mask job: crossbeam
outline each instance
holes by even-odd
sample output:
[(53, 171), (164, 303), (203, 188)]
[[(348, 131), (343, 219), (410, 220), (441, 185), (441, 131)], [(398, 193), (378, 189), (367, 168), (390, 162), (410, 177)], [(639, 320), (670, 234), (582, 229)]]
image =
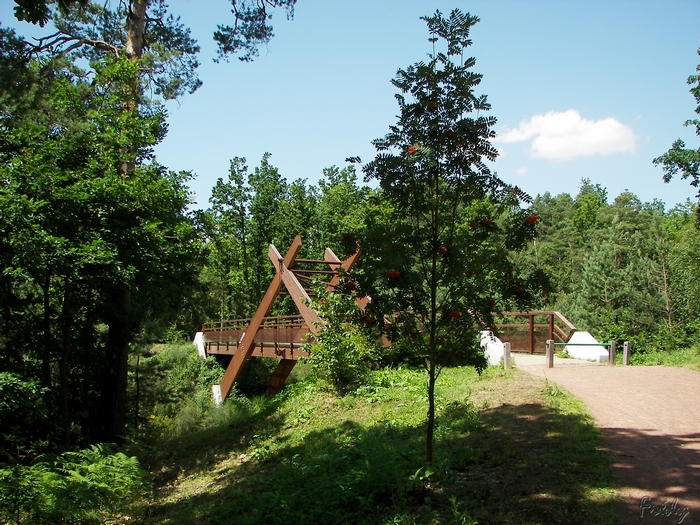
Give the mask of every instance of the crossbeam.
[[(227, 398), (248, 357), (262, 357), (279, 358), (280, 362), (268, 382), (268, 393), (275, 394), (281, 389), (298, 359), (309, 354), (301, 350), (301, 346), (326, 326), (311, 304), (310, 294), (300, 283), (314, 280), (310, 276), (331, 277), (326, 289), (334, 291), (340, 281), (340, 272), (350, 272), (360, 254), (359, 246), (355, 253), (342, 262), (330, 248), (326, 248), (323, 260), (296, 258), (302, 246), (300, 237), (296, 236), (283, 258), (273, 244), (269, 244), (268, 257), (275, 269), (275, 273), (255, 313), (252, 318), (208, 323), (203, 326), (202, 337), (205, 354), (231, 355), (232, 357), (215, 394), (218, 403)], [(300, 314), (296, 316), (269, 316), (274, 301), (284, 291), (290, 296)], [(295, 268), (295, 264), (326, 265), (326, 270)], [(358, 299), (358, 305), (363, 309), (368, 299)]]

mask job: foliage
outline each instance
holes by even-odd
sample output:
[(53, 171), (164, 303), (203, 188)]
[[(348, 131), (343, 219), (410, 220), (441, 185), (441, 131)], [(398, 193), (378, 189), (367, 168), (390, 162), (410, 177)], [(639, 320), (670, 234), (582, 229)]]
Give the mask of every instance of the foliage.
[(308, 360), (316, 371), (328, 379), (336, 390), (342, 392), (356, 388), (364, 382), (372, 366), (378, 358), (377, 345), (360, 327), (360, 318), (362, 313), (355, 302), (355, 297), (350, 293), (343, 293), (342, 289), (347, 292), (346, 283), (355, 281), (347, 280), (340, 285), (340, 290), (328, 292), (318, 291), (314, 306), (320, 317), (326, 324), (312, 342), (305, 345), (305, 349), (309, 352)]
[[(653, 161), (655, 165), (662, 165), (664, 173), (663, 181), (668, 182), (680, 172), (682, 179), (691, 178), (690, 184), (697, 189), (700, 185), (700, 147), (696, 150), (687, 148), (683, 140), (678, 139), (673, 143), (671, 148), (664, 154), (654, 159)], [(700, 116), (700, 64), (696, 69), (697, 74), (688, 77), (687, 82), (691, 87), (689, 90), (694, 97), (697, 104), (695, 112)], [(695, 126), (696, 130), (696, 134), (700, 139), (700, 118), (688, 119), (684, 124), (686, 127), (691, 126)], [(700, 198), (700, 189), (695, 197)], [(700, 48), (698, 48), (698, 53), (700, 56)], [(700, 221), (700, 214), (697, 219)]]
[[(697, 285), (700, 274), (696, 256), (698, 236), (694, 218), (695, 208), (690, 202), (669, 210), (660, 202), (643, 203), (631, 192), (623, 192), (608, 204), (606, 189), (584, 178), (578, 195), (574, 200), (567, 194), (538, 196), (533, 205), (533, 211), (540, 217), (538, 238), (521, 255), (521, 264), (539, 268), (549, 276), (552, 288), (543, 296), (545, 308), (560, 311), (581, 330), (588, 330), (600, 340), (632, 341), (633, 352), (668, 352), (675, 348), (691, 347), (697, 340), (697, 308), (700, 291)], [(588, 225), (582, 231), (574, 220), (584, 207), (580, 204), (591, 200), (587, 195), (597, 196), (595, 206), (588, 206), (589, 220), (579, 222)]]
[[(433, 17), (426, 17), (432, 48), (428, 62), (420, 62), (399, 71), (392, 82), (398, 90), (399, 120), (385, 137), (374, 141), (378, 156), (364, 168), (367, 178), (378, 180), (391, 214), (389, 222), (375, 225), (367, 250), (383, 254), (377, 265), (368, 291), (373, 299), (369, 309), (375, 319), (390, 318), (390, 339), (423, 360), (427, 365), (429, 394), (427, 456), (432, 461), (432, 431), (434, 420), (433, 391), (436, 378), (443, 364), (458, 362), (472, 364), (483, 370), (486, 362), (476, 341), (476, 330), (492, 325), (491, 312), (505, 298), (511, 298), (523, 306), (533, 299), (537, 286), (524, 280), (515, 272), (508, 251), (518, 251), (533, 234), (538, 217), (520, 208), (520, 200), (529, 198), (521, 191), (508, 186), (492, 173), (485, 162), (494, 160), (498, 153), (490, 143), (496, 118), (481, 115), (490, 109), (485, 95), (477, 96), (475, 91), (482, 77), (472, 71), (476, 59), (464, 57), (464, 49), (470, 45), (469, 32), (479, 18), (453, 10), (447, 18), (438, 11)], [(445, 46), (446, 51), (438, 51), (438, 42)]]
[[(59, 62), (46, 66), (53, 75), (26, 95), (24, 110), (7, 114), (0, 138), (0, 229), (3, 319), (0, 340), (17, 340), (2, 357), (4, 370), (15, 371), (26, 381), (38, 380), (42, 387), (55, 389), (48, 398), (54, 403), (58, 433), (66, 446), (75, 439), (123, 436), (125, 419), (126, 351), (149, 320), (165, 324), (195, 281), (200, 245), (194, 224), (185, 209), (189, 202), (188, 173), (170, 173), (152, 160), (152, 148), (164, 135), (164, 114), (156, 107), (123, 108), (130, 91), (122, 79), (131, 77), (137, 65), (128, 61), (110, 59), (94, 65), (97, 75), (88, 82), (77, 69)], [(122, 172), (122, 164), (132, 157), (140, 162), (126, 177)], [(130, 153), (124, 153), (124, 145), (130, 145)], [(73, 381), (82, 388), (69, 388)]]
[(35, 381), (24, 381), (15, 374), (8, 372), (0, 372), (0, 437), (0, 452), (4, 460), (15, 459), (31, 451), (34, 442), (47, 436), (50, 427), (48, 407), (45, 398), (48, 389), (43, 388)]
[(155, 500), (144, 502), (144, 508), (151, 523), (349, 523), (375, 524), (396, 523), (550, 523), (557, 517), (583, 524), (615, 523), (611, 505), (613, 495), (607, 456), (599, 451), (600, 435), (581, 403), (563, 394), (553, 397), (541, 394), (542, 383), (520, 374), (489, 369), (480, 376), (471, 367), (446, 368), (438, 381), (437, 400), (438, 440), (434, 465), (424, 464), (425, 372), (404, 367), (372, 371), (366, 384), (346, 396), (337, 396), (317, 387), (313, 378), (293, 384), (273, 398), (261, 398), (232, 424), (176, 440), (161, 448), (158, 460), (153, 466), (157, 488)]
[(121, 452), (113, 452), (106, 445), (94, 445), (90, 448), (75, 452), (67, 452), (58, 456), (41, 456), (32, 465), (26, 466), (17, 463), (0, 467), (0, 519), (7, 523), (51, 523), (85, 521), (103, 521), (119, 512), (132, 502), (144, 485), (144, 477), (136, 457), (128, 457)]
[(211, 393), (211, 387), (220, 381), (224, 371), (215, 358), (210, 356), (205, 360), (200, 358), (192, 344), (170, 344), (168, 345), (149, 345), (139, 354), (132, 356), (129, 376), (130, 380), (128, 393), (131, 409), (128, 416), (135, 430), (135, 435), (150, 442), (160, 439), (173, 437), (196, 431), (207, 426), (208, 418), (215, 409)]
[(251, 61), (259, 55), (258, 47), (267, 44), (273, 36), (272, 27), (268, 22), (273, 16), (268, 13), (268, 9), (279, 7), (283, 8), (286, 13), (288, 19), (293, 18), (294, 8), (297, 0), (230, 0), (232, 5), (235, 18), (235, 26), (218, 25), (217, 30), (214, 34), (214, 39), (218, 44), (218, 56), (217, 60), (226, 59), (229, 54), (241, 53), (238, 59), (245, 62)]
[(658, 365), (680, 367), (686, 367), (700, 372), (700, 346), (697, 345), (690, 347), (677, 346), (656, 350), (641, 352), (632, 352), (630, 359), (631, 365), (651, 366)]

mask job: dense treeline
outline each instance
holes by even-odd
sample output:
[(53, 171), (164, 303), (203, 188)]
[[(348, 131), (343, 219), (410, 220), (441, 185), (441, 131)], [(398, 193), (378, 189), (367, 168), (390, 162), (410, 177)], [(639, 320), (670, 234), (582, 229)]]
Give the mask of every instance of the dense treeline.
[[(630, 191), (611, 199), (602, 185), (583, 180), (577, 196), (541, 194), (534, 199), (531, 211), (537, 215), (537, 238), (528, 243), (527, 249), (509, 254), (522, 276), (537, 275), (546, 277), (538, 289), (543, 291), (531, 301), (530, 307), (559, 310), (583, 330), (588, 330), (601, 339), (633, 340), (638, 350), (670, 349), (679, 345), (690, 345), (695, 340), (700, 312), (700, 261), (697, 257), (700, 241), (694, 213), (696, 208), (690, 201), (667, 210), (663, 202), (643, 203)], [(220, 180), (215, 188), (211, 209), (207, 211), (209, 259), (202, 273), (203, 289), (209, 291), (200, 297), (209, 319), (243, 317), (251, 315), (273, 270), (266, 255), (266, 241), (258, 243), (263, 228), (268, 228), (268, 240), (285, 247), (295, 234), (301, 235), (310, 256), (318, 256), (326, 245), (344, 254), (355, 245), (347, 242), (348, 238), (375, 242), (371, 236), (383, 214), (377, 208), (382, 191), (358, 185), (353, 167), (328, 169), (317, 187), (307, 187), (302, 180), (289, 185), (270, 164), (267, 155), (247, 185), (240, 176), (241, 159), (232, 160), (232, 178), (227, 182)], [(278, 201), (261, 211), (256, 205), (270, 198), (263, 192), (277, 192)], [(371, 272), (364, 266), (376, 264), (374, 253), (367, 253), (367, 260), (358, 262), (360, 274)], [(518, 306), (512, 301), (497, 305), (502, 310)], [(260, 184), (262, 174), (267, 174), (269, 184)]]
[(550, 278), (549, 291), (542, 298), (543, 306), (561, 311), (580, 329), (588, 330), (601, 339), (632, 340), (638, 350), (669, 349), (690, 343), (698, 330), (700, 261), (696, 256), (700, 239), (694, 215), (694, 206), (689, 202), (669, 210), (660, 202), (642, 203), (632, 192), (624, 192), (609, 202), (605, 187), (583, 180), (578, 195), (572, 198), (569, 194), (538, 196), (533, 205), (541, 219), (539, 235), (524, 256), (529, 264), (539, 266)]

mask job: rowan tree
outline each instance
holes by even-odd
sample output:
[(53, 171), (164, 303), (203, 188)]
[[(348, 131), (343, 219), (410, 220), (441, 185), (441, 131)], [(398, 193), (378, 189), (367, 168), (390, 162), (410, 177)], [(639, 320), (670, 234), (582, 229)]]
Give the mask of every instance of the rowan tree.
[(496, 159), (497, 152), (490, 142), (494, 135), (495, 117), (485, 115), (490, 109), (486, 96), (474, 93), (483, 77), (472, 70), (476, 60), (463, 55), (470, 43), (470, 30), (478, 21), (477, 17), (454, 10), (447, 18), (438, 12), (426, 18), (432, 48), (427, 59), (398, 71), (392, 83), (400, 91), (396, 96), (400, 111), (397, 122), (385, 137), (373, 141), (378, 152), (375, 159), (363, 167), (367, 178), (378, 180), (391, 215), (375, 223), (373, 231), (363, 243), (363, 253), (383, 253), (374, 263), (374, 276), (365, 283), (372, 298), (366, 319), (387, 331), (394, 347), (424, 362), (428, 373), (427, 460), (432, 463), (435, 420), (435, 387), (441, 368), (448, 364), (471, 364), (482, 370), (487, 364), (478, 346), (475, 332), (492, 324), (491, 313), (512, 298), (522, 306), (536, 296), (534, 280), (520, 274), (508, 256), (508, 250), (517, 250), (534, 234), (537, 218), (518, 205), (530, 199), (525, 193), (504, 183), (488, 167), (487, 162)]

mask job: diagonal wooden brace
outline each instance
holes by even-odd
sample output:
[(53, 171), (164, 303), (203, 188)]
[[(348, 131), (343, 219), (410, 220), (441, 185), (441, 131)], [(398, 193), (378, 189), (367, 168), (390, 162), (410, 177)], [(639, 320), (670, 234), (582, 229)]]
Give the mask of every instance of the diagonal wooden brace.
[[(355, 263), (361, 254), (361, 250), (358, 243), (356, 251), (350, 256), (341, 262), (337, 256), (330, 248), (326, 248), (324, 256), (324, 260), (328, 262), (331, 269), (336, 270), (336, 275), (333, 276), (327, 287), (327, 291), (334, 291), (338, 285), (340, 280), (340, 275), (337, 271), (338, 267), (343, 269), (345, 272), (349, 272), (353, 268)], [(367, 295), (362, 297), (356, 297), (355, 302), (363, 313), (370, 299)]]
[(324, 323), (317, 313), (310, 305), (310, 298), (305, 290), (300, 284), (297, 278), (285, 263), (281, 256), (272, 243), (269, 247), (268, 255), (277, 272), (275, 277), (279, 276), (304, 319), (309, 329), (314, 335), (318, 334), (319, 330), (325, 326)]
[[(252, 352), (255, 346), (254, 339), (265, 318), (269, 313), (275, 300), (279, 294), (283, 282), (281, 274), (278, 270), (271, 282), (252, 319), (238, 345), (238, 349), (230, 362), (220, 383), (221, 399), (226, 400), (246, 360)], [(284, 258), (279, 257), (282, 266), (288, 269), (292, 267), (302, 245), (300, 236), (296, 236)], [(277, 261), (276, 265), (276, 269), (280, 261)]]

